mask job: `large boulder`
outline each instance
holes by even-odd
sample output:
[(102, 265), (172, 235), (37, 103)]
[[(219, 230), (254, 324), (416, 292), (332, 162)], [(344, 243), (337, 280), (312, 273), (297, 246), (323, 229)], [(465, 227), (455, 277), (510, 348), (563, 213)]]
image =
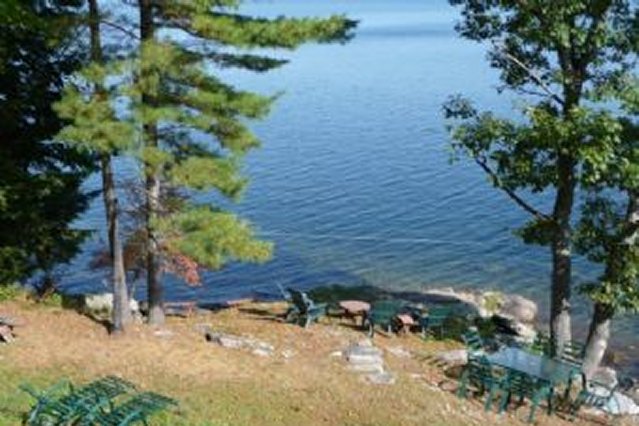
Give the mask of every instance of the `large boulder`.
[[(113, 310), (113, 293), (105, 293), (89, 294), (67, 295), (63, 295), (63, 306), (74, 309), (86, 314), (99, 315), (110, 315)], [(133, 299), (130, 299), (130, 311), (135, 315), (139, 314), (139, 305), (137, 301)]]
[(519, 322), (530, 324), (534, 323), (537, 319), (538, 309), (536, 303), (519, 295), (506, 295), (500, 309), (500, 314), (508, 316)]
[(533, 342), (537, 334), (535, 327), (531, 324), (521, 322), (512, 316), (499, 314), (494, 314), (491, 319), (496, 326), (499, 332), (514, 337), (517, 342), (529, 344)]

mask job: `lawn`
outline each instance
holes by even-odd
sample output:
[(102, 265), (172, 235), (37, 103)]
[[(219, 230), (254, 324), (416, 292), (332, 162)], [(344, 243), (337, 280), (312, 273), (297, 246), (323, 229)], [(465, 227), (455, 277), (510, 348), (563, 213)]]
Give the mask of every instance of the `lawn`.
[[(520, 425), (528, 412), (527, 406), (503, 416), (483, 412), (481, 400), (462, 401), (454, 396), (455, 380), (447, 377), (440, 366), (433, 362), (433, 354), (457, 344), (452, 342), (424, 342), (417, 336), (375, 336), (375, 345), (383, 348), (387, 369), (396, 375), (397, 381), (394, 385), (374, 385), (366, 382), (362, 376), (347, 369), (346, 362), (336, 352), (366, 337), (350, 321), (331, 318), (305, 329), (284, 323), (276, 316), (286, 308), (284, 304), (251, 304), (185, 318), (172, 317), (161, 331), (137, 324), (123, 336), (109, 337), (102, 325), (76, 312), (56, 307), (45, 307), (26, 301), (0, 302), (0, 314), (18, 317), (24, 324), (17, 329), (18, 338), (13, 345), (0, 345), (0, 425), (18, 425), (31, 402), (30, 398), (17, 388), (25, 381), (39, 387), (46, 387), (65, 377), (80, 383), (108, 374), (123, 377), (139, 385), (141, 389), (156, 391), (180, 400), (180, 409), (153, 417), (152, 425), (384, 425)], [(205, 340), (201, 330), (205, 327), (251, 337), (273, 344), (275, 351), (271, 357), (262, 357), (245, 350), (224, 348)], [(539, 414), (538, 425), (589, 424), (584, 418), (571, 423)], [(410, 357), (392, 354), (397, 348), (409, 353)]]

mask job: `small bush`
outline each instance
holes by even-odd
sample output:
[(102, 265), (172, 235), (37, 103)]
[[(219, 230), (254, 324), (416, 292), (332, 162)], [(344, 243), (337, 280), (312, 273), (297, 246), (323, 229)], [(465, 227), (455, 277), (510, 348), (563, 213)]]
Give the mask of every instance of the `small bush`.
[(25, 292), (23, 288), (17, 284), (12, 284), (8, 285), (0, 285), (0, 302), (6, 301), (10, 301), (15, 300), (23, 296)]
[(64, 304), (62, 295), (60, 293), (54, 292), (38, 300), (39, 303), (45, 306), (49, 307), (62, 308)]

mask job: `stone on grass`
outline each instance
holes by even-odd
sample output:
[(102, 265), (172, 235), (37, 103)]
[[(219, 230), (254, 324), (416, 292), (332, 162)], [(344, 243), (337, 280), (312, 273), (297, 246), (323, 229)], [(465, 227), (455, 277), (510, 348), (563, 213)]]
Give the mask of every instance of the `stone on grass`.
[(174, 333), (172, 331), (165, 329), (160, 329), (155, 331), (154, 330), (154, 335), (159, 338), (170, 338), (172, 337)]
[(438, 361), (440, 361), (448, 365), (453, 366), (463, 365), (467, 364), (468, 360), (468, 351), (465, 349), (460, 349), (458, 350), (453, 350), (439, 353), (436, 357)]
[(401, 358), (411, 358), (412, 356), (410, 352), (402, 347), (398, 346), (394, 347), (391, 347), (387, 348), (387, 351), (396, 357)]
[(218, 332), (207, 331), (205, 335), (206, 340), (219, 345), (225, 348), (236, 349), (249, 349), (254, 354), (260, 356), (271, 356), (274, 352), (274, 348), (271, 344), (257, 340), (252, 338)]
[(264, 357), (269, 357), (271, 356), (273, 352), (265, 348), (256, 348), (252, 350), (252, 354)]
[[(295, 356), (295, 351), (294, 351), (290, 349), (286, 349), (280, 352), (283, 358), (288, 359), (289, 359)], [(341, 356), (341, 353), (340, 354)]]
[(396, 382), (396, 378), (394, 374), (387, 372), (380, 372), (378, 373), (369, 374), (365, 376), (366, 380), (373, 384), (386, 385), (392, 385)]

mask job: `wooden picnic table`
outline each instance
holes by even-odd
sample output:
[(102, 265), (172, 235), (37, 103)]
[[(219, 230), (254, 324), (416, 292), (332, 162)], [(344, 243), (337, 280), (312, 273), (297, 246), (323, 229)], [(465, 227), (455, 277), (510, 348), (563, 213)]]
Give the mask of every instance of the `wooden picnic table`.
[(357, 300), (343, 300), (338, 303), (338, 305), (343, 311), (345, 316), (355, 319), (359, 316), (361, 316), (362, 326), (371, 307), (369, 303), (363, 301)]

